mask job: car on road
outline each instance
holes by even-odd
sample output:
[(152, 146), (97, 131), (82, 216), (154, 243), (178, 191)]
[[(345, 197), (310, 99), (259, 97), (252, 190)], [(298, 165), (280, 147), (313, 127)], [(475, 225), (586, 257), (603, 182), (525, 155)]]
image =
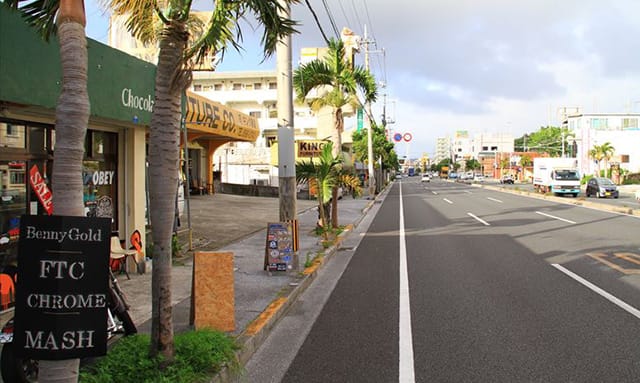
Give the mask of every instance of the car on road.
[(473, 182), (484, 182), (485, 178), (484, 175), (478, 174), (477, 174), (473, 176)]
[(425, 173), (426, 174), (423, 174), (421, 178), (421, 182), (430, 182), (430, 175)]
[(604, 198), (608, 197), (619, 198), (619, 192), (617, 187), (615, 183), (608, 178), (602, 177), (592, 177), (587, 183), (585, 194), (587, 198), (593, 195), (599, 198)]
[(500, 179), (500, 183), (503, 184), (514, 184), (514, 180), (512, 176), (510, 175), (505, 175)]

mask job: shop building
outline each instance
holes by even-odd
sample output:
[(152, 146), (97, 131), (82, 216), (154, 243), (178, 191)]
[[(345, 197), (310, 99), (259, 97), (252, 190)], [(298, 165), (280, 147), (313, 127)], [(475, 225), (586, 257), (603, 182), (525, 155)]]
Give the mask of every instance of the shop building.
[[(47, 43), (29, 27), (16, 12), (0, 4), (0, 134), (0, 271), (16, 263), (20, 216), (24, 214), (48, 214), (49, 204), (35, 188), (31, 179), (38, 179), (49, 188), (55, 147), (55, 110), (61, 86), (59, 46), (54, 37)], [(83, 163), (84, 205), (87, 216), (107, 217), (112, 219), (112, 228), (129, 247), (128, 237), (137, 229), (142, 235), (142, 244), (146, 243), (147, 180), (146, 163), (147, 135), (154, 103), (155, 65), (141, 60), (88, 38), (88, 90), (91, 107), (85, 145), (85, 157)], [(184, 98), (186, 128), (188, 145), (197, 145), (212, 153), (217, 147), (231, 141), (255, 141), (259, 133), (257, 120), (196, 95), (189, 94)], [(210, 160), (191, 173), (194, 177), (201, 177), (203, 189), (213, 182)], [(7, 300), (3, 295), (0, 309), (7, 309)], [(65, 190), (49, 190), (55, 194)]]

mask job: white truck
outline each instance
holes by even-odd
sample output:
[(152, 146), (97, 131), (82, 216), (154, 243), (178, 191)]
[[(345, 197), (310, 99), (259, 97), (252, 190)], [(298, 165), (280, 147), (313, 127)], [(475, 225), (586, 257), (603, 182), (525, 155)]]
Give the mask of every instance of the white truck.
[(534, 158), (533, 186), (535, 191), (543, 193), (551, 193), (561, 195), (571, 195), (576, 198), (580, 192), (580, 175), (577, 166), (577, 160), (574, 158), (549, 158), (541, 157), (539, 158)]

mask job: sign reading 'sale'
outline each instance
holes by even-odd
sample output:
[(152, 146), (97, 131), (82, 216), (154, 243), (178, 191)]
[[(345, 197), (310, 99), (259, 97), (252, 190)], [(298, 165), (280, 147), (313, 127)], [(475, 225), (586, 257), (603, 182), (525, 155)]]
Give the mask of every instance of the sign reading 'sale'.
[(20, 236), (18, 250), (18, 279), (16, 289), (14, 344), (16, 356), (44, 360), (58, 360), (106, 355), (107, 337), (108, 276), (110, 228), (110, 219), (102, 218), (22, 215), (20, 225)]

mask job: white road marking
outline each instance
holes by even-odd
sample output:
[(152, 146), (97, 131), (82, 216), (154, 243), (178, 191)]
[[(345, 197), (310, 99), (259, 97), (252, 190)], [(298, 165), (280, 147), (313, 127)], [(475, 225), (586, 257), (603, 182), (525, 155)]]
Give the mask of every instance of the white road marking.
[(576, 224), (576, 222), (566, 219), (555, 216), (538, 211), (536, 211), (537, 214), (545, 216), (551, 218), (555, 219), (572, 224)]
[(472, 192), (467, 190), (464, 190), (464, 192), (468, 194), (472, 194)]
[(399, 236), (400, 256), (399, 269), (400, 273), (399, 308), (399, 383), (415, 383), (414, 359), (412, 339), (411, 316), (409, 293), (408, 273), (405, 232), (402, 192), (402, 184), (400, 184), (400, 217)]
[(435, 191), (433, 191), (431, 192), (435, 195), (439, 194)]
[(487, 222), (478, 217), (473, 214), (469, 212), (467, 214), (478, 221), (482, 223), (486, 226), (490, 226), (491, 225)]
[(504, 202), (502, 201), (501, 200), (490, 197), (487, 197), (487, 199), (495, 202), (502, 203)]
[(453, 204), (453, 202), (446, 198), (443, 199), (443, 200), (448, 203), (451, 204)]
[(592, 283), (583, 278), (558, 264), (552, 264), (552, 266), (590, 289), (634, 316), (640, 320), (640, 310), (637, 309), (616, 297), (609, 293)]

